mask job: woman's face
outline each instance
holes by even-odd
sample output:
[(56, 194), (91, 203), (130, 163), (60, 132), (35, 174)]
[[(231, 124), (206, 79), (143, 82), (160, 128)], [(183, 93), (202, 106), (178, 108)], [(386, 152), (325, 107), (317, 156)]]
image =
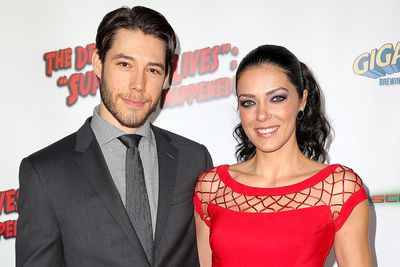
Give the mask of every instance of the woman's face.
[(242, 72), (237, 83), (237, 90), (239, 110), (241, 120), (244, 131), (257, 150), (268, 153), (274, 152), (289, 144), (298, 146), (295, 135), (296, 121), (296, 117), (299, 110), (304, 110), (308, 91), (304, 90), (303, 99), (300, 99), (295, 87), (289, 80), (286, 74), (280, 68), (270, 65), (260, 65), (246, 70)]

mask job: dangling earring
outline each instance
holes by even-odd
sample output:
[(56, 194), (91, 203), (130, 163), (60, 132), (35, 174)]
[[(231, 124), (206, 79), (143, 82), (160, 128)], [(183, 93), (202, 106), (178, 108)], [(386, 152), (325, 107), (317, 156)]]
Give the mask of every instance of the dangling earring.
[(297, 116), (297, 120), (302, 120), (304, 116), (304, 111), (303, 110), (299, 110)]

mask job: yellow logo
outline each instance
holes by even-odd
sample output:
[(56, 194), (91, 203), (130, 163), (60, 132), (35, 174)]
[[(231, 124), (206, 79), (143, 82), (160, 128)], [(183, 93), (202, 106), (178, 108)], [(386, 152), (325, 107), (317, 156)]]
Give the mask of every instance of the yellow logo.
[(395, 46), (390, 43), (385, 44), (378, 49), (374, 49), (369, 52), (362, 53), (356, 58), (353, 64), (353, 70), (355, 74), (364, 76), (375, 79), (388, 75), (400, 72), (400, 41)]

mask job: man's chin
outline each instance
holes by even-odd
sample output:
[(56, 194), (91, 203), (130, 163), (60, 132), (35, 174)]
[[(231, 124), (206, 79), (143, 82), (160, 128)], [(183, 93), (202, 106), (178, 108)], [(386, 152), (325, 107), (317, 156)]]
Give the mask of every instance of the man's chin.
[(119, 112), (115, 112), (113, 116), (122, 126), (130, 128), (137, 128), (142, 126), (147, 120), (154, 110), (156, 108), (152, 107), (148, 107), (148, 108), (141, 110), (136, 110), (132, 112), (132, 110), (123, 110), (125, 111), (120, 110)]
[(150, 114), (148, 114), (145, 116), (137, 116), (138, 114), (132, 118), (122, 118), (119, 116), (116, 117), (117, 120), (122, 126), (130, 128), (137, 128), (142, 126), (146, 121)]
[(119, 120), (118, 120), (121, 125), (128, 128), (138, 128), (142, 126), (145, 122), (147, 120), (142, 120), (131, 122), (133, 121)]

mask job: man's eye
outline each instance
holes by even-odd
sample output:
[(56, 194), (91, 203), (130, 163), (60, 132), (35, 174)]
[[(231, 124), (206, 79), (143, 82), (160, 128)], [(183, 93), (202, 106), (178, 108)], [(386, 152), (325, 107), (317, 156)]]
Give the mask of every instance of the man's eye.
[(127, 67), (129, 67), (129, 64), (126, 62), (119, 62), (118, 65), (119, 65), (126, 68)]
[(149, 71), (150, 73), (159, 75), (162, 73), (157, 69), (149, 69)]

